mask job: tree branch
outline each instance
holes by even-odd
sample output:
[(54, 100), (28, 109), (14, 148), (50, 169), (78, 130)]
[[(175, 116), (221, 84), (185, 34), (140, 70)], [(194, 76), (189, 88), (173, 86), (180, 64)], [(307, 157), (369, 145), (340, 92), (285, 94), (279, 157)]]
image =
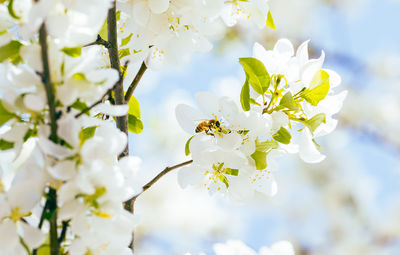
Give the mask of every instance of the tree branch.
[(125, 95), (125, 101), (128, 103), (133, 93), (137, 86), (143, 75), (147, 69), (145, 62), (142, 62), (142, 63), (139, 70), (134, 79), (130, 85)]
[[(56, 143), (58, 139), (57, 134), (56, 110), (55, 103), (55, 98), (53, 88), (51, 82), (49, 63), (48, 54), (47, 37), (47, 33), (45, 23), (43, 23), (40, 28), (39, 33), (39, 42), (41, 46), (41, 54), (43, 69), (41, 76), (45, 88), (49, 109), (50, 125), (51, 129), (50, 140)], [(52, 188), (49, 188), (47, 200), (48, 200), (48, 205), (47, 209), (51, 210), (52, 214), (49, 220), (50, 225), (50, 229), (49, 233), (50, 237), (50, 245), (51, 255), (59, 255), (59, 246), (57, 228), (57, 199), (56, 190)]]
[[(116, 4), (115, 0), (113, 1), (113, 7), (109, 9), (107, 18), (108, 42), (110, 47), (108, 49), (111, 67), (117, 70), (121, 78), (121, 74), (120, 61), (118, 52), (117, 33), (116, 8)], [(120, 105), (125, 104), (123, 85), (122, 79), (116, 84), (114, 89), (115, 103), (116, 105)], [(118, 128), (128, 136), (128, 115), (116, 117), (116, 123)], [(125, 149), (119, 157), (123, 157), (129, 155), (129, 149), (128, 144)]]

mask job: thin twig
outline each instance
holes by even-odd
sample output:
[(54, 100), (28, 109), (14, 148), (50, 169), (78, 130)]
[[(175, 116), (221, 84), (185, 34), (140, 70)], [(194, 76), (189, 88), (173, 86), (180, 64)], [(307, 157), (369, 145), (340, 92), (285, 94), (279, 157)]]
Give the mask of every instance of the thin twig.
[(170, 167), (167, 167), (162, 171), (155, 177), (153, 179), (143, 186), (143, 190), (140, 193), (133, 197), (134, 200), (143, 193), (147, 190), (152, 186), (165, 175), (171, 171), (184, 166), (191, 164), (193, 161), (194, 160), (190, 160)]
[(105, 98), (112, 92), (115, 87), (120, 81), (118, 81), (113, 87), (107, 90), (104, 94), (99, 100), (95, 102), (91, 105), (84, 109), (79, 113), (75, 115), (75, 118), (79, 118), (80, 117), (84, 114), (85, 114), (93, 108), (104, 101)]
[(147, 69), (145, 62), (142, 62), (142, 63), (139, 70), (134, 79), (130, 85), (125, 95), (125, 101), (128, 103), (133, 93), (137, 86), (143, 75)]
[(70, 221), (69, 220), (67, 221), (62, 221), (62, 229), (59, 239), (58, 237), (58, 242), (61, 243), (63, 242), (66, 236), (66, 234), (69, 224)]
[(96, 41), (93, 42), (85, 45), (82, 47), (86, 47), (96, 45), (101, 45), (108, 49), (109, 48), (111, 47), (110, 43), (102, 38), (100, 35), (97, 35), (97, 37)]

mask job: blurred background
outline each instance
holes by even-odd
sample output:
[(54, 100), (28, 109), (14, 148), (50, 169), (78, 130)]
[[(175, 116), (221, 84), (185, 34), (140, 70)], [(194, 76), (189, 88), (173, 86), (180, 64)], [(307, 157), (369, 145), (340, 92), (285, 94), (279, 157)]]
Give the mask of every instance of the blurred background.
[(146, 72), (143, 80), (135, 93), (141, 105), (144, 132), (139, 135), (132, 135), (130, 139), (134, 154), (143, 158), (143, 172), (149, 180), (167, 166), (174, 165), (185, 160), (184, 145), (189, 136), (178, 125), (175, 119), (174, 108), (179, 103), (194, 104), (194, 94), (199, 91), (210, 91), (220, 96), (230, 96), (238, 100), (244, 76), (237, 58), (251, 56), (252, 44), (257, 41), (270, 50), (279, 38), (289, 38), (296, 47), (302, 42), (310, 39), (310, 55), (317, 58), (324, 49), (326, 56), (324, 67), (336, 70), (342, 77), (343, 81), (337, 92), (345, 89), (349, 91), (344, 107), (336, 117), (340, 123), (332, 134), (318, 139), (327, 158), (319, 164), (305, 164), (295, 155), (287, 155), (279, 160), (280, 170), (275, 173), (279, 187), (278, 194), (272, 198), (257, 196), (246, 205), (234, 205), (221, 197), (209, 197), (206, 192), (193, 189), (182, 190), (177, 184), (176, 173), (170, 173), (137, 200), (135, 211), (142, 219), (136, 234), (136, 253), (150, 255), (163, 254), (182, 255), (186, 252), (214, 254), (211, 246), (217, 242), (224, 242), (230, 239), (240, 239), (255, 250), (283, 239), (291, 241), (295, 246), (297, 255), (396, 255), (400, 254), (400, 31), (400, 0), (269, 0), (277, 31), (266, 28), (262, 32), (249, 24), (221, 30), (215, 40), (213, 52), (193, 56), (189, 62), (180, 67)]

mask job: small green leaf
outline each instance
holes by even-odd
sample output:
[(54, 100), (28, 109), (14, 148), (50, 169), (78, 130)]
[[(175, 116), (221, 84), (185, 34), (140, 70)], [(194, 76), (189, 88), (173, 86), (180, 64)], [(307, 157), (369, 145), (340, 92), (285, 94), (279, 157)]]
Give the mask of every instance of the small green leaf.
[(29, 129), (25, 134), (23, 138), (23, 141), (26, 142), (30, 137), (34, 137), (37, 136), (37, 131), (32, 129)]
[(194, 137), (194, 134), (193, 136), (189, 138), (185, 145), (185, 155), (187, 156), (191, 153), (190, 150), (189, 146), (190, 142)]
[(99, 32), (98, 33), (102, 39), (106, 40), (107, 42), (108, 38), (107, 24), (107, 20), (106, 18)]
[(132, 95), (128, 103), (129, 108), (128, 113), (134, 116), (139, 119), (141, 118), (140, 104), (139, 103), (137, 99)]
[(13, 6), (14, 0), (9, 0), (8, 6), (6, 7), (8, 7), (8, 11), (11, 17), (13, 17), (15, 19), (20, 19), (20, 17), (16, 15), (16, 14), (13, 9)]
[(84, 144), (85, 141), (91, 138), (95, 135), (95, 132), (97, 128), (97, 126), (90, 126), (92, 127), (83, 128), (79, 134), (80, 142), (81, 145)]
[(65, 53), (67, 55), (71, 57), (77, 57), (81, 56), (82, 47), (81, 49), (81, 47), (65, 47), (60, 50)]
[(52, 254), (49, 252), (51, 252), (50, 250), (50, 246), (49, 244), (45, 244), (41, 246), (40, 246), (37, 251), (37, 255), (48, 255)]
[(266, 168), (267, 166), (267, 162), (266, 158), (268, 153), (267, 152), (259, 151), (255, 151), (251, 156), (254, 160), (256, 165), (256, 169), (258, 170), (262, 170)]
[(273, 18), (271, 13), (269, 10), (267, 17), (266, 26), (270, 27), (271, 29), (276, 30), (276, 26), (275, 26)]
[(133, 35), (133, 33), (130, 34), (130, 35), (122, 39), (121, 43), (121, 47), (125, 46), (126, 45), (130, 42), (131, 38)]
[(256, 92), (262, 95), (263, 94), (268, 90), (270, 83), (270, 76), (262, 62), (255, 58), (240, 58), (239, 61), (243, 68), (246, 74), (246, 78), (248, 79), (248, 82)]
[(128, 48), (124, 49), (119, 50), (119, 58), (121, 59), (126, 56), (129, 56), (130, 54), (130, 52)]
[(305, 121), (304, 120), (304, 124), (308, 127), (312, 134), (322, 123), (326, 123), (326, 117), (324, 113), (319, 113), (312, 117), (312, 118)]
[(20, 49), (21, 48), (23, 44), (18, 41), (13, 40), (6, 44), (0, 47), (0, 62), (2, 62), (6, 60), (10, 60), (13, 61), (13, 60), (18, 58)]
[(86, 81), (88, 81), (85, 74), (83, 73), (74, 73), (72, 77), (77, 80)]
[[(87, 107), (86, 103), (79, 101), (79, 99), (77, 100), (71, 105), (70, 106), (70, 107), (80, 111), (82, 111), (88, 108), (88, 105)], [(86, 115), (90, 115), (88, 110), (86, 113)]]
[(321, 70), (317, 72), (312, 81), (310, 87), (302, 92), (301, 96), (308, 102), (313, 106), (317, 106), (320, 101), (324, 99), (327, 95), (329, 91), (330, 87), (329, 80), (329, 75), (326, 71), (322, 70)]
[(267, 166), (267, 162), (266, 158), (269, 152), (273, 149), (279, 148), (277, 142), (273, 140), (269, 141), (259, 142), (257, 137), (255, 142), (256, 144), (256, 148), (255, 152), (251, 155), (251, 158), (253, 158), (255, 162), (257, 171), (258, 170), (262, 170), (266, 168)]
[(128, 114), (128, 128), (129, 132), (138, 134), (142, 132), (143, 128), (143, 125), (142, 121), (135, 116), (134, 115)]
[(296, 111), (300, 109), (299, 108), (296, 104), (294, 100), (291, 92), (287, 92), (282, 98), (279, 105), (286, 108), (290, 110)]
[(281, 127), (278, 132), (275, 133), (272, 137), (277, 141), (283, 144), (289, 144), (291, 140), (291, 135), (288, 130), (283, 127)]
[(17, 117), (18, 116), (13, 113), (8, 112), (8, 111), (3, 105), (3, 103), (0, 99), (0, 126), (1, 126), (13, 118)]
[(250, 109), (250, 90), (248, 81), (247, 78), (243, 86), (241, 91), (240, 98), (241, 105), (244, 111), (249, 111)]
[(234, 176), (238, 176), (239, 172), (239, 169), (225, 168), (223, 171), (224, 174), (226, 174)]
[(258, 142), (258, 140), (256, 140), (256, 151), (268, 152), (273, 149), (277, 149), (278, 147), (278, 143), (276, 141), (272, 140), (270, 141)]
[(6, 150), (10, 149), (14, 147), (14, 142), (10, 142), (3, 139), (0, 139), (0, 150)]
[(251, 98), (250, 98), (249, 102), (252, 104), (260, 106), (262, 105), (258, 103), (258, 101), (257, 103), (255, 99)]
[(228, 180), (225, 176), (221, 174), (221, 175), (218, 176), (218, 177), (226, 186), (226, 188), (229, 188), (229, 184)]

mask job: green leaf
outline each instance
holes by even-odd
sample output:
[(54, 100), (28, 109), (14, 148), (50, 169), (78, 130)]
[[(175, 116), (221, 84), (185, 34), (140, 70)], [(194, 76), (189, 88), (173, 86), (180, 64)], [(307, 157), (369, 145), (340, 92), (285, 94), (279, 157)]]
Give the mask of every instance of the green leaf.
[(132, 95), (128, 103), (129, 108), (128, 113), (134, 116), (139, 119), (141, 118), (140, 104), (139, 103), (137, 99)]
[(0, 150), (6, 150), (10, 149), (14, 147), (14, 142), (10, 142), (3, 139), (0, 139)]
[(316, 74), (313, 79), (309, 88), (307, 89), (301, 94), (303, 98), (313, 106), (317, 106), (320, 101), (324, 99), (327, 95), (329, 91), (330, 87), (329, 80), (329, 75), (326, 71), (322, 70), (321, 70), (316, 73)]
[[(71, 106), (70, 104), (70, 107), (80, 111), (86, 110), (85, 109), (89, 107), (86, 105), (87, 104), (78, 100), (80, 99), (76, 100)], [(85, 114), (88, 115), (90, 115), (88, 110)]]
[(121, 47), (125, 46), (126, 45), (130, 42), (131, 38), (133, 35), (133, 33), (130, 34), (130, 35), (122, 39), (121, 43)]
[(83, 128), (79, 134), (80, 142), (81, 145), (84, 144), (85, 141), (91, 138), (95, 135), (95, 132), (97, 128), (97, 126), (90, 126), (92, 127)]
[(238, 176), (239, 172), (239, 169), (225, 168), (223, 171), (224, 174), (226, 174), (234, 176)]
[(2, 62), (8, 59), (12, 61), (15, 59), (18, 59), (19, 55), (20, 48), (21, 48), (23, 44), (18, 41), (13, 40), (6, 44), (0, 47), (0, 62)]
[(256, 140), (256, 151), (268, 152), (273, 149), (277, 149), (278, 147), (278, 143), (275, 141), (274, 140), (262, 142), (258, 142), (258, 140)]
[(295, 111), (299, 110), (299, 108), (296, 104), (294, 100), (291, 92), (287, 92), (282, 98), (279, 105), (286, 108), (290, 110), (294, 110)]
[(190, 142), (194, 137), (194, 134), (193, 136), (189, 138), (185, 145), (185, 155), (187, 156), (191, 153), (190, 150), (189, 146)]
[(0, 126), (1, 126), (13, 118), (17, 117), (18, 116), (13, 113), (8, 112), (8, 111), (3, 105), (3, 103), (0, 99)]
[(281, 127), (278, 132), (275, 133), (272, 137), (277, 141), (283, 144), (289, 144), (291, 140), (291, 135), (288, 130), (283, 127)]
[(77, 57), (81, 56), (82, 47), (81, 49), (81, 47), (65, 47), (60, 50), (65, 53), (67, 55), (71, 57)]
[(41, 246), (40, 246), (37, 251), (37, 255), (50, 255), (50, 246), (49, 244), (45, 244)]
[(102, 39), (106, 40), (107, 42), (108, 38), (107, 24), (107, 20), (106, 18), (99, 32), (98, 33)]
[(256, 92), (262, 95), (263, 94), (268, 90), (270, 83), (270, 76), (267, 71), (263, 63), (257, 59), (255, 58), (240, 58), (239, 61), (241, 65), (242, 65), (249, 83)]
[(276, 26), (275, 26), (273, 18), (271, 13), (269, 10), (267, 17), (266, 26), (270, 27), (271, 29), (276, 30)]
[(138, 134), (142, 132), (143, 128), (143, 125), (142, 121), (135, 116), (134, 115), (128, 114), (128, 128), (129, 132)]
[(8, 7), (8, 11), (11, 17), (13, 17), (15, 19), (20, 19), (20, 17), (16, 15), (16, 14), (13, 9), (13, 6), (14, 0), (9, 0), (8, 6), (6, 7)]
[(86, 81), (88, 81), (85, 74), (83, 73), (74, 73), (72, 77), (77, 80)]
[(266, 168), (267, 166), (267, 162), (266, 158), (269, 152), (273, 149), (274, 149), (278, 148), (278, 144), (277, 142), (273, 140), (271, 141), (259, 142), (257, 137), (255, 142), (256, 144), (256, 149), (254, 153), (250, 157), (254, 159), (256, 165), (256, 169), (258, 170), (262, 170)]
[(259, 151), (255, 151), (251, 156), (254, 160), (256, 165), (256, 169), (258, 170), (262, 170), (266, 168), (267, 166), (267, 162), (266, 158), (268, 153), (267, 152)]
[(241, 105), (244, 111), (249, 111), (250, 109), (250, 90), (248, 81), (247, 78), (243, 86), (241, 91), (240, 98)]
[(260, 106), (262, 105), (258, 103), (258, 101), (257, 103), (255, 99), (251, 98), (250, 98), (249, 102), (252, 104)]
[(307, 120), (303, 122), (309, 129), (311, 132), (312, 134), (322, 123), (326, 123), (326, 117), (324, 113), (321, 113), (317, 114), (310, 119)]
[(221, 174), (221, 175), (218, 176), (218, 177), (226, 186), (226, 188), (229, 188), (229, 184), (228, 180), (225, 176)]
[(25, 134), (23, 138), (23, 141), (26, 142), (30, 137), (34, 137), (37, 136), (37, 131), (32, 129), (29, 129)]
[(128, 48), (124, 49), (119, 50), (119, 58), (121, 59), (126, 56), (129, 56), (130, 54), (130, 52)]

